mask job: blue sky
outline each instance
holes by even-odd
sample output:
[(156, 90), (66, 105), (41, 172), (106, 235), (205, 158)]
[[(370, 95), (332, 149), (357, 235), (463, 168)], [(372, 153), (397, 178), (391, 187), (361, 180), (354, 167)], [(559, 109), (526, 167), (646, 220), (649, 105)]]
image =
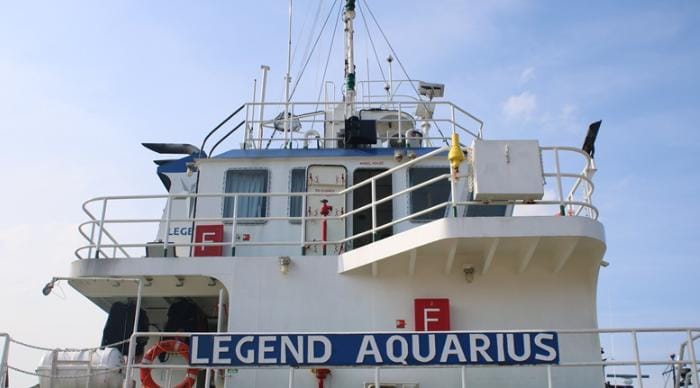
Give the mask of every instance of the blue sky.
[[(700, 144), (700, 3), (692, 0), (592, 2), (530, 1), (386, 1), (370, 3), (411, 77), (446, 84), (446, 96), (485, 120), (487, 138), (538, 138), (543, 145), (581, 145), (588, 122), (603, 119), (596, 157), (599, 169), (594, 199), (606, 228), (610, 266), (600, 272), (599, 319), (601, 327), (699, 325), (700, 317), (696, 304), (700, 221), (697, 148)], [(2, 158), (5, 178), (0, 223), (0, 256), (6, 266), (0, 273), (2, 306), (13, 314), (0, 314), (0, 328), (30, 342), (68, 346), (68, 339), (88, 346), (98, 342), (104, 316), (66, 288), (66, 299), (41, 297), (39, 290), (51, 276), (67, 273), (73, 250), (80, 242), (75, 228), (83, 219), (79, 204), (95, 195), (157, 193), (163, 191), (154, 173), (153, 155), (138, 145), (143, 141), (200, 143), (204, 133), (251, 96), (252, 79), (258, 77), (260, 64), (271, 65), (269, 96), (280, 100), (286, 56), (287, 2), (261, 0), (253, 2), (123, 1), (101, 2), (0, 1), (0, 132), (5, 145)], [(318, 1), (295, 0), (295, 58), (293, 74), (297, 74)], [(315, 96), (321, 57), (313, 56), (297, 97)], [(367, 41), (358, 18), (358, 77), (363, 78)], [(328, 76), (339, 83), (343, 73), (338, 49)], [(41, 329), (67, 330), (63, 338), (37, 333)], [(384, 44), (377, 45), (381, 59), (390, 53)], [(325, 56), (328, 40), (321, 40), (321, 56)], [(323, 19), (331, 1), (325, 1), (320, 14)], [(370, 56), (372, 75), (378, 73)]]

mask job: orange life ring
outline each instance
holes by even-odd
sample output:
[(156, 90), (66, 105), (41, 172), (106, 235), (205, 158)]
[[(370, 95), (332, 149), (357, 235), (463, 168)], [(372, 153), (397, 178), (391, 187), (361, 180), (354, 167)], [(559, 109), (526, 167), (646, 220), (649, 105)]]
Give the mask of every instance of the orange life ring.
[[(147, 364), (151, 363), (161, 354), (165, 352), (172, 353), (177, 353), (189, 363), (189, 348), (187, 344), (181, 341), (172, 339), (174, 340), (165, 340), (158, 343), (147, 351), (143, 357), (142, 363)], [(143, 388), (161, 388), (152, 378), (150, 368), (142, 368), (140, 371), (140, 377)], [(175, 386), (177, 388), (192, 388), (195, 383), (199, 369), (189, 368), (184, 380)]]

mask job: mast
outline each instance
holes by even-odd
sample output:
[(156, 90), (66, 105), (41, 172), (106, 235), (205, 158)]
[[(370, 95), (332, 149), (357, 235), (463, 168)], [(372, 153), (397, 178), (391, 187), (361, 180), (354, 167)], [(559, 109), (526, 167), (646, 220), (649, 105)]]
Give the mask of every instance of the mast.
[(291, 78), (290, 74), (291, 70), (291, 61), (292, 39), (292, 0), (289, 0), (289, 24), (288, 39), (287, 62), (287, 71), (285, 77), (285, 101), (284, 124), (284, 144), (283, 148), (287, 148), (290, 128), (289, 121), (290, 88)]
[(356, 80), (355, 75), (354, 52), (354, 43), (353, 38), (354, 32), (353, 21), (355, 17), (355, 0), (346, 0), (343, 14), (345, 37), (345, 83), (344, 87), (345, 95), (345, 102), (346, 106), (345, 113), (346, 118), (350, 117), (355, 115), (355, 98), (356, 94), (355, 87)]

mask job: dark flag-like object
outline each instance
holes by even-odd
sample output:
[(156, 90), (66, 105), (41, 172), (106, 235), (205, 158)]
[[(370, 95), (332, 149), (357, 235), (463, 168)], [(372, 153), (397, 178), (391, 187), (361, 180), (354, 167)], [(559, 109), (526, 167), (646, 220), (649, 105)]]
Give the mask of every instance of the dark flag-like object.
[(594, 144), (598, 134), (600, 126), (601, 126), (602, 120), (595, 122), (590, 124), (587, 133), (584, 143), (582, 147), (582, 150), (587, 153), (594, 159), (595, 148)]

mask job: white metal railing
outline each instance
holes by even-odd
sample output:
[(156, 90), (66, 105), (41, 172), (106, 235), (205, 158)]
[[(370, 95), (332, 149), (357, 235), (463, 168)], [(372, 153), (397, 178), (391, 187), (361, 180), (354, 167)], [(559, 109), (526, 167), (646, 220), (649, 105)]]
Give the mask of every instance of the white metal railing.
[[(318, 216), (306, 215), (308, 196), (318, 196), (320, 193), (308, 192), (231, 193), (219, 193), (175, 194), (98, 197), (84, 203), (83, 208), (89, 219), (78, 227), (88, 244), (78, 248), (75, 253), (78, 258), (102, 258), (131, 257), (129, 250), (151, 246), (149, 242), (126, 243), (119, 241), (109, 229), (110, 225), (127, 224), (131, 225), (146, 224), (164, 225), (163, 250), (174, 249), (178, 247), (228, 246), (234, 249), (240, 246), (297, 246), (304, 249), (314, 246), (334, 246), (349, 249), (353, 241), (364, 236), (375, 236), (381, 231), (441, 209), (446, 209), (446, 216), (461, 217), (457, 209), (472, 205), (484, 205), (484, 202), (460, 200), (455, 194), (457, 183), (466, 184), (467, 175), (460, 175), (453, 179), (446, 166), (446, 173), (378, 199), (376, 188), (379, 179), (398, 173), (405, 173), (411, 166), (441, 154), (449, 149), (445, 146), (431, 151), (419, 157), (401, 164), (345, 189), (335, 192), (322, 194), (327, 197), (343, 196), (367, 185), (371, 186), (371, 201), (365, 205), (348, 211), (340, 215)], [(544, 177), (556, 180), (557, 198), (550, 200), (489, 202), (493, 205), (544, 206), (559, 206), (557, 215), (582, 216), (597, 219), (598, 212), (591, 200), (594, 188), (591, 176), (594, 171), (590, 157), (584, 152), (572, 147), (542, 147), (543, 152), (553, 152), (556, 161), (553, 172), (545, 172)], [(284, 214), (273, 214), (262, 217), (238, 217), (237, 206), (233, 206), (233, 214), (229, 217), (190, 217), (178, 218), (172, 216), (172, 204), (175, 199), (230, 198), (237, 204), (240, 197), (265, 197), (269, 200), (280, 197), (286, 200), (293, 197), (302, 197), (301, 215), (295, 217)], [(377, 207), (386, 202), (391, 201), (437, 182), (448, 180), (451, 186), (450, 198), (429, 207), (380, 225), (377, 216)], [(371, 211), (371, 228), (333, 241), (309, 241), (306, 235), (306, 226), (309, 221), (332, 220), (348, 220), (354, 215), (367, 210)], [(176, 242), (171, 240), (168, 231), (172, 223), (197, 223), (199, 222), (217, 222), (231, 225), (230, 240), (225, 242)], [(298, 225), (298, 237), (284, 240), (260, 241), (237, 241), (236, 234), (239, 225), (267, 221), (295, 221)], [(107, 215), (110, 204), (128, 201), (132, 204), (141, 201), (153, 199), (166, 201), (165, 217), (155, 218), (116, 218)], [(584, 157), (584, 170), (577, 173), (563, 172), (559, 162), (559, 154), (565, 152)], [(572, 181), (568, 194), (564, 195), (564, 186), (567, 181)], [(95, 213), (90, 210), (96, 203), (98, 206)]]
[[(202, 148), (213, 134), (223, 128), (225, 123), (243, 111), (244, 116), (239, 124), (223, 135), (219, 136), (219, 141), (209, 150), (209, 154), (234, 131), (241, 127), (246, 131), (243, 138), (244, 148), (263, 149), (275, 144), (290, 149), (292, 144), (308, 146), (308, 138), (311, 133), (322, 148), (335, 147), (333, 142), (340, 140), (337, 133), (324, 134), (325, 125), (342, 126), (346, 116), (344, 112), (336, 117), (336, 107), (345, 106), (345, 101), (326, 100), (322, 101), (266, 102), (246, 102), (218, 126), (208, 134), (203, 143)], [(450, 134), (461, 131), (474, 138), (482, 138), (484, 122), (474, 115), (449, 101), (426, 101), (412, 97), (402, 95), (390, 100), (361, 101), (356, 105), (363, 111), (382, 110), (388, 114), (389, 118), (376, 120), (378, 124), (385, 123), (396, 123), (396, 129), (377, 139), (382, 142), (386, 141), (386, 146), (391, 147), (389, 140), (395, 140), (400, 143), (405, 140), (405, 131), (410, 129), (419, 130), (422, 136), (420, 140), (431, 146), (433, 141), (448, 143)], [(412, 122), (409, 129), (404, 127), (406, 121), (403, 117), (410, 117)], [(430, 136), (428, 132), (431, 127), (438, 131), (438, 135)], [(289, 117), (279, 117), (280, 112), (289, 111)], [(416, 118), (418, 110), (422, 110), (425, 117)], [(419, 129), (417, 125), (418, 120), (421, 124)], [(277, 132), (284, 132), (278, 136)]]
[[(658, 366), (677, 368), (678, 370), (689, 367), (692, 373), (694, 387), (700, 379), (694, 343), (700, 336), (700, 327), (674, 327), (668, 328), (656, 327), (649, 328), (578, 329), (548, 330), (526, 330), (542, 332), (556, 332), (559, 337), (559, 343), (562, 344), (562, 338), (584, 335), (629, 335), (631, 342), (629, 351), (631, 355), (616, 359), (596, 359), (584, 361), (565, 361), (569, 358), (578, 358), (578, 352), (574, 349), (559, 349), (559, 363), (540, 366), (525, 366), (529, 368), (537, 368), (544, 371), (543, 379), (547, 388), (555, 388), (553, 376), (554, 370), (571, 368), (592, 367), (610, 368), (625, 367), (634, 367), (637, 387), (644, 388), (642, 368)], [(687, 347), (689, 351), (689, 357), (684, 359), (683, 354), (677, 359), (643, 358), (638, 339), (640, 334), (651, 335), (651, 334), (664, 335), (678, 334), (687, 336), (680, 348)], [(133, 357), (137, 337), (151, 337), (172, 336), (174, 333), (160, 332), (152, 332), (146, 333), (140, 332), (132, 334), (130, 338), (130, 351), (127, 359), (125, 381), (131, 381), (134, 371), (142, 368), (171, 370), (195, 368), (205, 369), (207, 374), (221, 370), (222, 366), (201, 367), (188, 364), (174, 365), (136, 363)], [(455, 369), (459, 371), (462, 388), (468, 387), (468, 370), (479, 368), (520, 368), (524, 366), (494, 365), (485, 366), (465, 365), (433, 366), (448, 369)], [(374, 382), (376, 387), (380, 387), (380, 369), (385, 368), (423, 368), (427, 366), (375, 366), (374, 371)], [(247, 335), (270, 333), (177, 333), (177, 337), (188, 338), (197, 334)], [(288, 387), (294, 387), (294, 374), (296, 367), (290, 366), (271, 366), (267, 368), (289, 368)], [(500, 330), (492, 332), (505, 333), (516, 333), (520, 330)], [(333, 367), (338, 369), (357, 368), (369, 368), (368, 367)], [(335, 332), (331, 333), (317, 333), (312, 334), (344, 334)], [(235, 366), (239, 369), (245, 369), (245, 366)], [(478, 333), (487, 333), (491, 331), (481, 331)]]
[[(525, 330), (542, 332), (547, 331), (557, 332), (559, 339), (559, 344), (563, 343), (562, 339), (584, 335), (596, 335), (602, 340), (601, 336), (624, 335), (630, 338), (629, 349), (617, 349), (617, 354), (609, 354), (607, 359), (592, 359), (584, 361), (566, 361), (571, 358), (579, 358), (575, 349), (559, 348), (559, 364), (540, 366), (527, 366), (527, 368), (538, 368), (543, 370), (543, 380), (548, 388), (553, 388), (553, 374), (555, 370), (568, 368), (597, 367), (607, 368), (630, 367), (634, 368), (634, 374), (637, 386), (643, 388), (643, 368), (663, 367), (675, 369), (678, 377), (682, 371), (687, 370), (686, 377), (682, 385), (679, 377), (676, 381), (675, 388), (687, 387), (700, 381), (697, 354), (695, 344), (700, 337), (700, 328), (695, 327), (647, 328), (579, 329), (545, 330)], [(136, 369), (144, 368), (172, 370), (192, 368), (206, 369), (207, 376), (224, 377), (220, 374), (221, 366), (212, 367), (192, 366), (188, 364), (175, 365), (137, 363), (132, 356), (135, 352), (136, 337), (152, 337), (173, 336), (172, 332), (134, 332), (128, 340), (130, 349), (125, 368), (125, 381), (130, 382)], [(0, 387), (4, 387), (10, 370), (42, 377), (59, 377), (54, 370), (47, 376), (21, 369), (9, 363), (10, 342), (36, 351), (55, 352), (59, 351), (74, 352), (99, 349), (104, 347), (77, 349), (70, 348), (58, 349), (32, 345), (14, 339), (7, 333), (0, 333), (0, 340), (4, 340), (2, 357), (0, 357)], [(669, 344), (669, 336), (675, 336), (670, 341), (681, 342), (677, 358), (665, 359), (657, 358), (659, 349), (653, 345), (654, 355), (650, 356), (640, 344), (639, 337), (652, 335), (664, 336), (663, 343)], [(468, 387), (468, 371), (478, 368), (518, 368), (522, 366), (506, 366), (451, 365), (438, 367), (458, 370), (462, 387)], [(212, 333), (177, 333), (177, 337), (188, 338), (196, 334), (222, 334), (229, 335), (252, 334), (270, 334), (268, 333), (224, 333), (220, 330)], [(72, 374), (69, 378), (91, 377), (105, 371), (91, 370), (90, 365), (86, 365), (86, 374)], [(271, 366), (271, 368), (289, 368), (289, 386), (293, 388), (295, 367)], [(398, 368), (396, 366), (374, 367), (375, 383), (379, 386), (380, 368)], [(524, 330), (498, 330), (499, 333), (520, 332)], [(107, 346), (120, 345), (125, 340)], [(410, 366), (397, 366), (407, 369), (414, 368)], [(335, 333), (313, 333), (315, 334), (340, 334)], [(487, 333), (490, 331), (479, 331), (479, 333)], [(236, 366), (241, 369), (246, 367)], [(687, 375), (692, 376), (689, 380)]]

